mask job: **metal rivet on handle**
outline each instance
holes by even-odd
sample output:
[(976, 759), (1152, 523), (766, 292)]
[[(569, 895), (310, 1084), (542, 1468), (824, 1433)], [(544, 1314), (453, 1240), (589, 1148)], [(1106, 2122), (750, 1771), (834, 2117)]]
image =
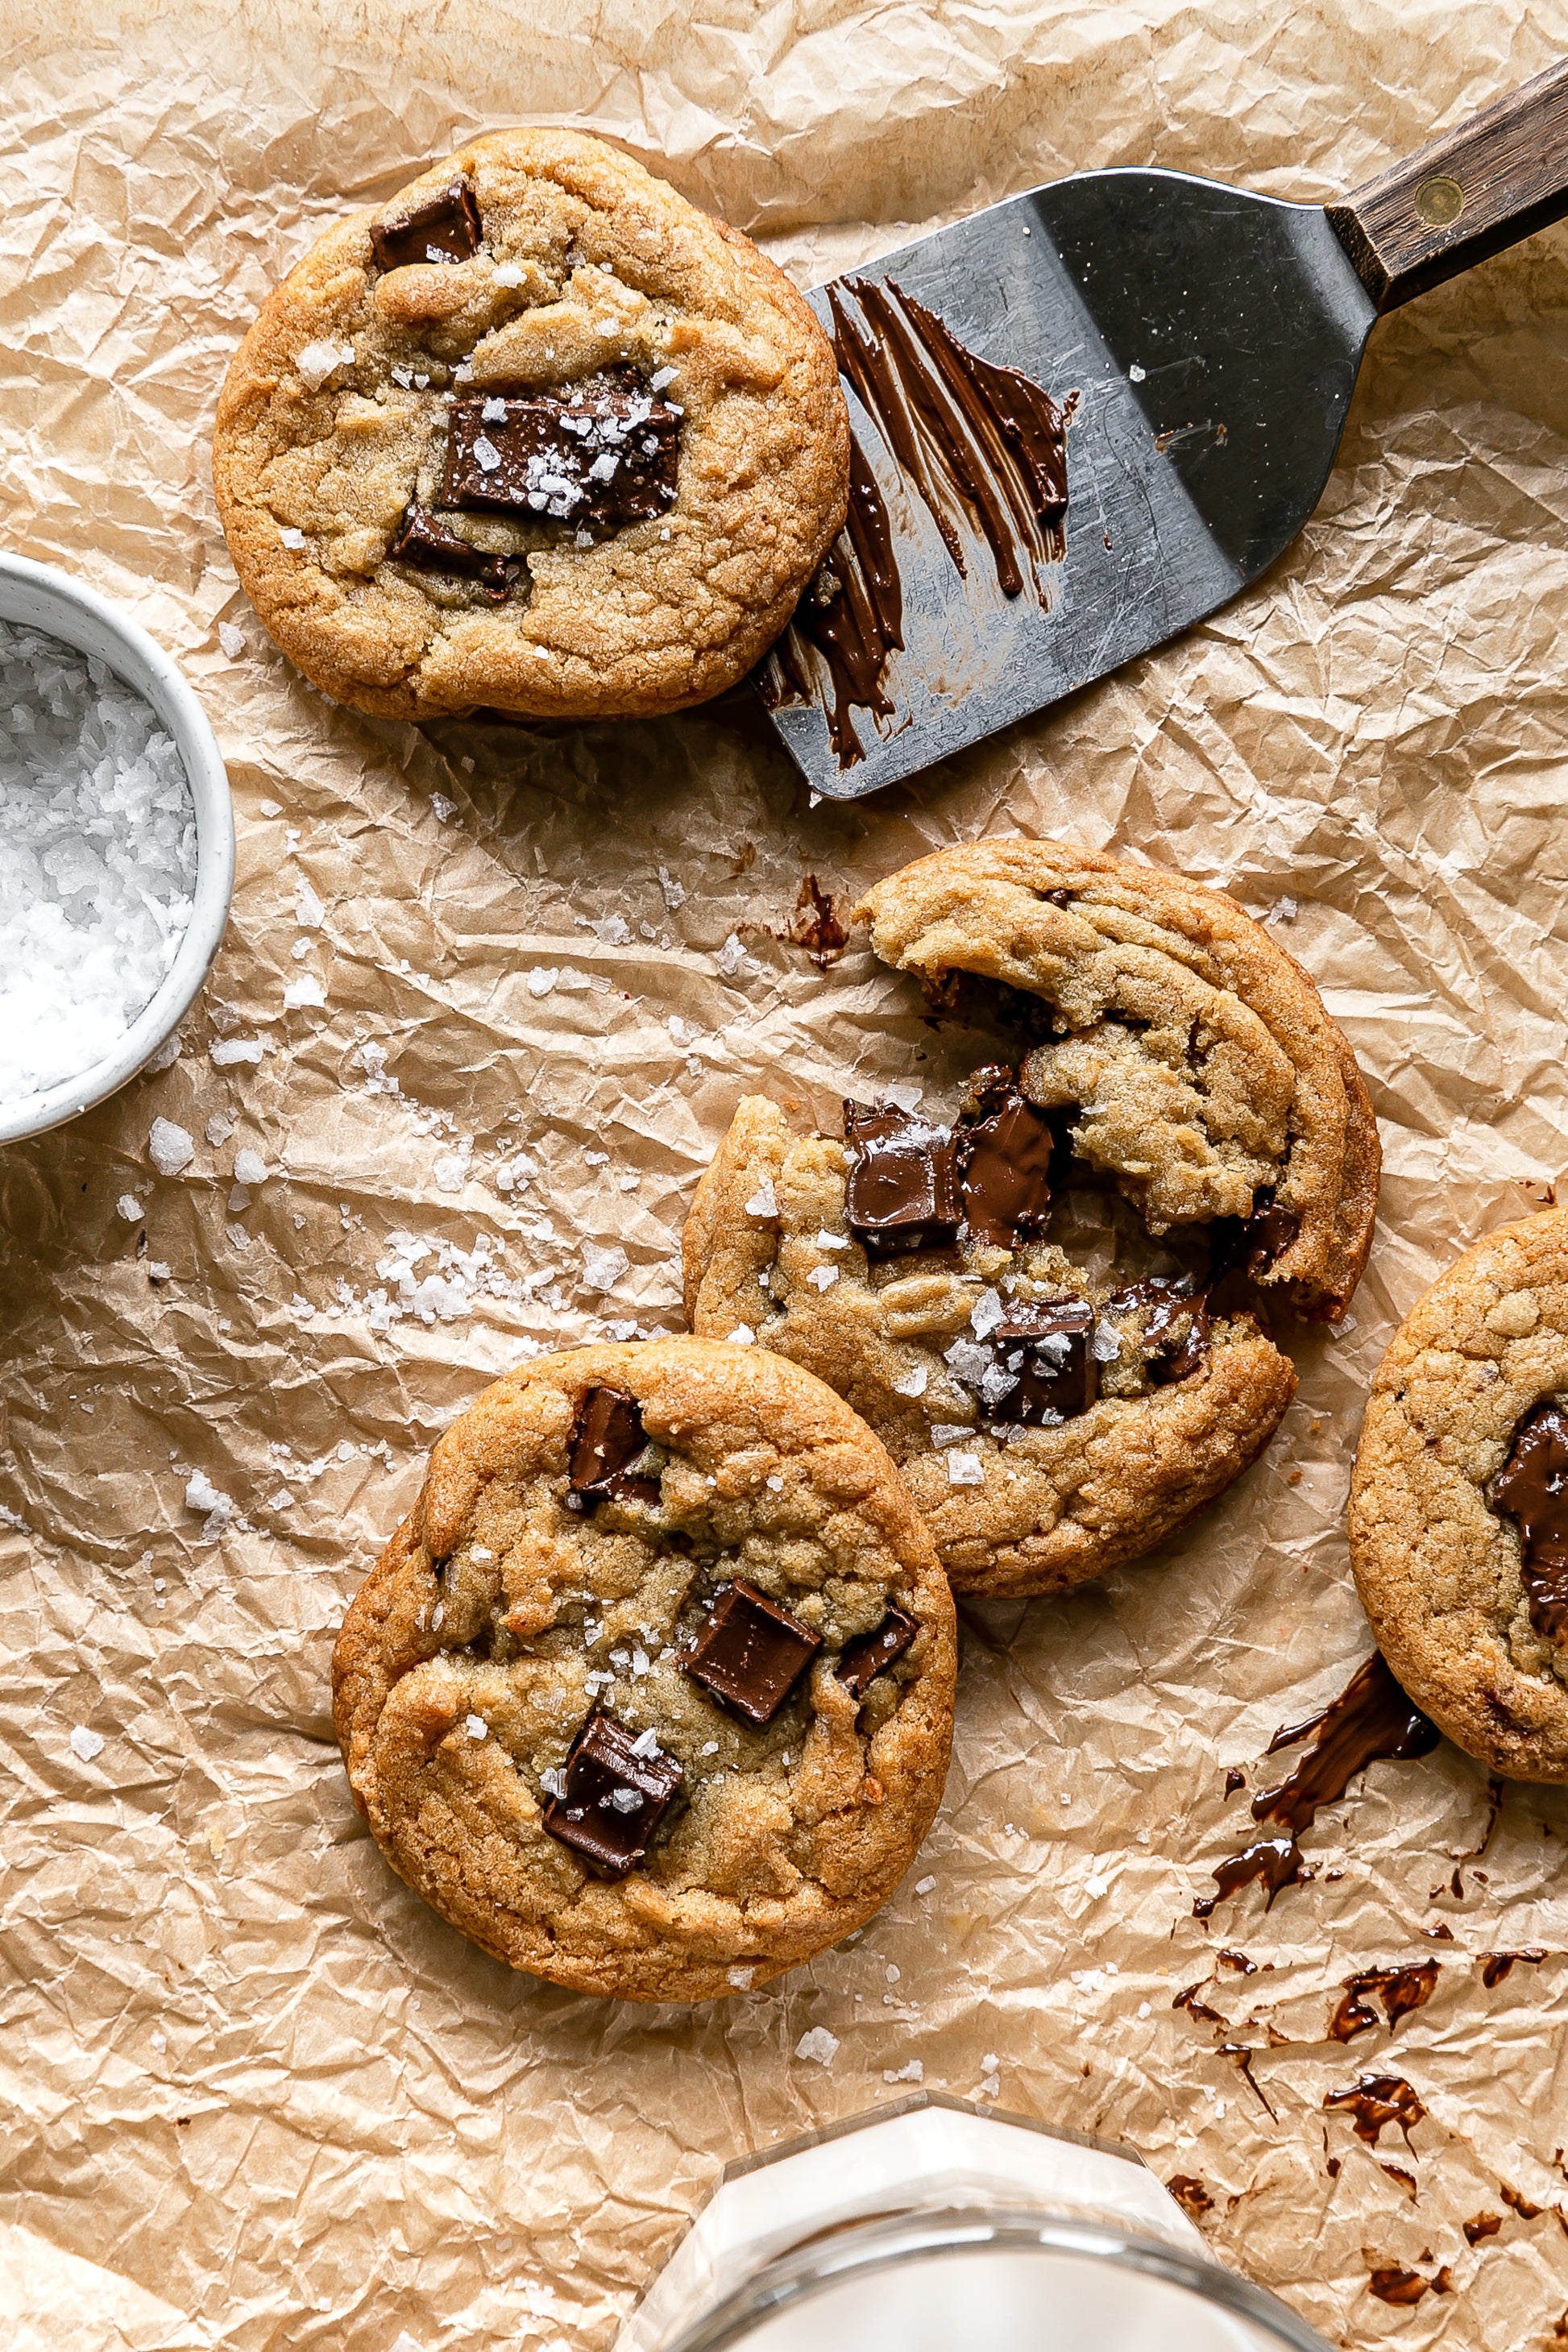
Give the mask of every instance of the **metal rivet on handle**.
[(1438, 227), (1448, 226), (1459, 217), (1465, 204), (1464, 193), (1457, 180), (1447, 175), (1436, 175), (1423, 182), (1415, 193), (1415, 208), (1419, 218), (1428, 226)]

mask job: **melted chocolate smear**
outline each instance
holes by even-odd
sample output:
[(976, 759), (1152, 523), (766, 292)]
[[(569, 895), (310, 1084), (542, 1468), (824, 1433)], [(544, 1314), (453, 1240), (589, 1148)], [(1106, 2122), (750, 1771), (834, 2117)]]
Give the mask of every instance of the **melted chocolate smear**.
[(1508, 1460), (1494, 1482), (1490, 1499), (1494, 1507), (1517, 1521), (1521, 1539), (1522, 1577), (1531, 1625), (1542, 1639), (1557, 1643), (1568, 1639), (1568, 1412), (1549, 1399), (1531, 1409), (1517, 1425)]
[(1504, 2203), (1523, 2220), (1529, 2221), (1538, 2217), (1543, 2209), (1522, 2196), (1520, 2192), (1505, 2184), (1500, 2184), (1499, 2193)]
[(1480, 1955), (1482, 1983), (1489, 1990), (1506, 1979), (1517, 1963), (1539, 1965), (1547, 1956), (1542, 1948), (1526, 1948), (1518, 1950), (1484, 1952)]
[(884, 677), (889, 655), (904, 646), (902, 591), (886, 504), (858, 441), (851, 436), (847, 525), (801, 601), (763, 675), (762, 691), (768, 707), (815, 699), (809, 646), (826, 665), (830, 693), (825, 710), (831, 745), (842, 770), (864, 758), (863, 747), (850, 714), (854, 706), (867, 709), (875, 723), (892, 717), (895, 707), (885, 689)]
[(1256, 2053), (1251, 2046), (1239, 2043), (1226, 2042), (1220, 2045), (1219, 2055), (1231, 2059), (1237, 2065), (1252, 2091), (1272, 2120), (1278, 2121), (1278, 2114), (1257, 2082), (1252, 2073), (1252, 2063)]
[(1173, 2010), (1185, 2010), (1195, 2019), (1201, 2019), (1215, 2022), (1228, 2030), (1228, 2021), (1218, 2012), (1201, 2000), (1200, 1996), (1213, 1979), (1205, 1979), (1177, 1993), (1172, 2003)]
[(1244, 1770), (1234, 1767), (1227, 1769), (1225, 1780), (1225, 1794), (1226, 1798), (1246, 1786), (1246, 1774)]
[(1369, 1996), (1381, 2000), (1390, 2032), (1396, 2028), (1403, 2018), (1429, 2001), (1439, 1979), (1439, 1963), (1432, 1958), (1403, 1967), (1363, 1970), (1342, 1981), (1345, 1991), (1329, 2023), (1328, 2037), (1342, 2043), (1376, 2026), (1377, 2018), (1369, 2002)]
[(1498, 2234), (1503, 2226), (1501, 2215), (1484, 2210), (1462, 2225), (1467, 2242), (1472, 2246), (1489, 2237)]
[(466, 180), (460, 179), (395, 223), (372, 226), (370, 233), (374, 260), (384, 271), (423, 263), (451, 265), (466, 260), (479, 250), (483, 229), (472, 187)]
[(505, 600), (509, 587), (505, 556), (482, 551), (450, 530), (437, 516), (416, 503), (411, 503), (387, 551), (390, 559), (414, 567), (476, 580), (484, 585), (495, 602)]
[(1215, 1894), (1194, 1902), (1194, 1916), (1208, 1917), (1221, 1901), (1255, 1879), (1268, 1885), (1267, 1908), (1280, 1890), (1300, 1879), (1305, 1863), (1298, 1842), (1322, 1806), (1341, 1798), (1356, 1774), (1376, 1760), (1408, 1760), (1429, 1753), (1440, 1738), (1436, 1727), (1405, 1696), (1379, 1652), (1373, 1654), (1337, 1698), (1320, 1716), (1276, 1733), (1268, 1754), (1311, 1737), (1313, 1744), (1284, 1782), (1254, 1797), (1251, 1809), (1255, 1820), (1277, 1822), (1289, 1834), (1258, 1842), (1215, 1867)]
[(1409, 2082), (1394, 2074), (1363, 2075), (1355, 2084), (1344, 2090), (1328, 2094), (1323, 2102), (1325, 2111), (1343, 2107), (1351, 2111), (1356, 2136), (1375, 2147), (1384, 2128), (1396, 2125), (1409, 2147), (1411, 2128), (1427, 2113), (1424, 2104)]
[(1417, 2200), (1417, 2185), (1415, 2176), (1404, 2168), (1391, 2162), (1382, 2162), (1379, 2168), (1384, 2174), (1397, 2183), (1413, 2202)]
[(1173, 1384), (1202, 1370), (1207, 1362), (1209, 1332), (1206, 1295), (1178, 1282), (1149, 1277), (1115, 1293), (1107, 1302), (1104, 1312), (1110, 1318), (1142, 1311), (1146, 1318), (1142, 1345), (1152, 1386)]
[(856, 279), (848, 286), (871, 332), (858, 330), (837, 288), (831, 295), (840, 368), (879, 425), (931, 514), (961, 575), (965, 572), (958, 523), (978, 530), (990, 547), (999, 585), (1009, 598), (1021, 593), (1029, 576), (1042, 604), (1048, 602), (1040, 567), (1061, 560), (1068, 492), (1065, 435), (1069, 412), (1020, 371), (989, 362), (963, 344), (940, 317), (892, 281)]
[(1386, 2304), (1399, 2307), (1408, 2307), (1416, 2305), (1430, 2288), (1439, 2292), (1447, 2292), (1447, 2268), (1439, 2273), (1445, 2284), (1439, 2289), (1436, 2279), (1429, 2281), (1417, 2273), (1394, 2266), (1382, 2266), (1372, 2270), (1368, 2285), (1372, 2294)]
[(1044, 1233), (1050, 1202), (1051, 1125), (1048, 1118), (1021, 1096), (1013, 1069), (998, 1066), (977, 1072), (970, 1086), (975, 1108), (962, 1114), (956, 1135), (964, 1220), (973, 1240), (1015, 1251)]
[(448, 509), (562, 521), (608, 530), (662, 517), (675, 499), (681, 412), (642, 385), (632, 370), (590, 379), (568, 393), (469, 397), (450, 405), (442, 505)]
[(832, 895), (822, 890), (816, 874), (808, 874), (800, 885), (796, 905), (785, 935), (791, 943), (805, 949), (821, 971), (837, 960), (847, 943), (847, 932), (836, 909)]
[(1221, 1948), (1215, 1956), (1217, 1964), (1233, 1969), (1246, 1977), (1258, 1972), (1258, 1964), (1245, 1953), (1231, 1948)]

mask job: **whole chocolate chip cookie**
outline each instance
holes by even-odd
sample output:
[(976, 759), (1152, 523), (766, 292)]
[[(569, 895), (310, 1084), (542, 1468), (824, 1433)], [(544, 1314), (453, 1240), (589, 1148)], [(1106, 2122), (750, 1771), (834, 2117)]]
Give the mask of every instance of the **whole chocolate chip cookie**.
[(1375, 1379), (1358, 1449), (1349, 1516), (1352, 1569), (1373, 1633), (1398, 1681), (1447, 1736), (1498, 1773), (1528, 1780), (1568, 1780), (1568, 1211), (1550, 1210), (1494, 1233), (1471, 1248), (1424, 1294), (1396, 1333)]
[(952, 1109), (916, 1108), (910, 1097), (845, 1105), (843, 1139), (795, 1136), (777, 1106), (746, 1097), (695, 1198), (684, 1237), (687, 1308), (695, 1330), (718, 1337), (749, 1333), (829, 1381), (883, 1436), (926, 1517), (951, 1580), (963, 1591), (1028, 1593), (1062, 1590), (1148, 1550), (1220, 1494), (1266, 1443), (1294, 1392), (1295, 1370), (1255, 1318), (1259, 1293), (1314, 1317), (1342, 1313), (1370, 1246), (1380, 1161), (1374, 1120), (1349, 1048), (1300, 968), (1229, 899), (1166, 873), (1061, 845), (1014, 840), (942, 851), (889, 878), (858, 909), (879, 954), (920, 977), (948, 1018), (1012, 1025), (1016, 1058), (973, 1068)]
[(579, 133), (521, 129), (476, 140), (374, 211), (324, 235), (266, 302), (232, 362), (219, 404), (213, 460), (219, 510), (239, 576), (269, 634), (315, 684), (367, 711), (417, 719), (482, 705), (541, 717), (611, 716), (667, 711), (718, 693), (742, 676), (777, 635), (844, 519), (847, 492), (848, 423), (830, 345), (801, 294), (751, 245), (621, 153)]
[(510, 1964), (581, 1990), (649, 2000), (704, 1999), (751, 1987), (831, 1946), (886, 1900), (915, 1853), (940, 1801), (951, 1740), (955, 1641), (952, 1603), (926, 1531), (879, 1442), (844, 1403), (811, 1374), (758, 1349), (676, 1339), (547, 1356), (488, 1389), (437, 1444), (421, 1496), (350, 1609), (333, 1654), (334, 1717), (355, 1797), (394, 1868), (452, 1924)]

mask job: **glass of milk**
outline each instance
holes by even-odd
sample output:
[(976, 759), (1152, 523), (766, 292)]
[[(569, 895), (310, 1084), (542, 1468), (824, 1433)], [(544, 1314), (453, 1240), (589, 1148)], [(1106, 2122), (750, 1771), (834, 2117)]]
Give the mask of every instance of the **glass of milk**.
[(943, 2096), (922, 2092), (732, 2166), (622, 2331), (616, 2352), (963, 2352), (972, 2344), (984, 2352), (1328, 2352), (1321, 2338), (1290, 2309), (1216, 2263), (1192, 2222), (1132, 2149)]

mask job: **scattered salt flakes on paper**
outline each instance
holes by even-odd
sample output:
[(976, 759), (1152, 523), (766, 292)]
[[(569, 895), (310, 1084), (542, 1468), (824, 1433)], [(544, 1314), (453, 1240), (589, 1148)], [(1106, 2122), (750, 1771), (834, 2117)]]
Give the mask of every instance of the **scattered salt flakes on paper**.
[(163, 1175), (173, 1176), (188, 1167), (194, 1159), (195, 1149), (194, 1139), (186, 1129), (159, 1116), (153, 1121), (149, 1137), (149, 1155), (155, 1169)]
[(237, 1183), (247, 1187), (259, 1187), (267, 1181), (268, 1171), (265, 1162), (257, 1151), (243, 1147), (235, 1156), (234, 1173)]
[(683, 885), (671, 876), (666, 866), (660, 865), (658, 869), (658, 878), (666, 907), (668, 911), (676, 911), (684, 904), (688, 894)]
[(116, 1204), (117, 1214), (127, 1223), (140, 1223), (144, 1214), (142, 1203), (136, 1195), (128, 1192), (121, 1195)]
[(756, 1190), (745, 1204), (745, 1213), (750, 1216), (772, 1219), (779, 1213), (773, 1179), (763, 1178)]
[(389, 2347), (389, 2352), (424, 2352), (424, 2347), (406, 2330), (403, 2330)]
[(585, 1164), (590, 1167), (601, 1167), (608, 1164), (609, 1155), (606, 1151), (585, 1150), (583, 1156)]
[(728, 1344), (743, 1345), (751, 1345), (755, 1343), (755, 1334), (746, 1324), (740, 1324), (727, 1335)]
[(274, 819), (282, 814), (281, 804), (268, 798), (258, 803), (259, 812), (264, 818)]
[(895, 1392), (908, 1398), (918, 1398), (925, 1393), (929, 1381), (929, 1371), (926, 1367), (918, 1366), (893, 1383)]
[(268, 1048), (268, 1041), (259, 1037), (243, 1038), (229, 1037), (217, 1039), (209, 1049), (209, 1057), (214, 1066), (221, 1068), (244, 1064), (259, 1065)]
[(818, 2026), (810, 2029), (801, 2036), (796, 2044), (795, 2053), (797, 2058), (820, 2064), (826, 2069), (831, 2067), (840, 2047), (840, 2040), (824, 2027)]
[(324, 916), (324, 904), (309, 881), (304, 877), (299, 877), (296, 889), (295, 921), (302, 929), (314, 929), (321, 927)]
[(205, 1472), (198, 1468), (192, 1472), (185, 1488), (184, 1499), (187, 1509), (205, 1514), (202, 1533), (205, 1540), (216, 1540), (227, 1527), (234, 1516), (235, 1507), (232, 1497), (216, 1486)]
[(728, 979), (734, 979), (743, 968), (755, 969), (754, 960), (747, 954), (737, 934), (731, 930), (714, 957), (720, 974)]
[(69, 1744), (73, 1752), (81, 1762), (88, 1763), (94, 1761), (101, 1752), (105, 1744), (102, 1737), (85, 1726), (74, 1727), (69, 1736)]
[(527, 979), (528, 993), (536, 998), (542, 998), (549, 993), (555, 987), (560, 977), (559, 969), (548, 967), (535, 967), (530, 972)]
[(444, 1155), (436, 1161), (433, 1172), (437, 1188), (445, 1193), (454, 1193), (461, 1190), (468, 1175), (468, 1156), (459, 1152)]
[(1098, 1899), (1104, 1896), (1109, 1891), (1109, 1882), (1104, 1878), (1097, 1874), (1091, 1874), (1085, 1880), (1085, 1891), (1091, 1899)]
[(470, 1712), (465, 1718), (465, 1728), (469, 1739), (476, 1741), (482, 1741), (488, 1737), (489, 1726), (484, 1717)]
[(1299, 903), (1294, 898), (1287, 896), (1277, 901), (1271, 910), (1271, 919), (1282, 921), (1294, 921), (1299, 914)]
[[(241, 630), (230, 622), (219, 622), (216, 632), (221, 650), (226, 657), (232, 660), (239, 658), (246, 652), (246, 640)], [(276, 804), (262, 803), (261, 807), (262, 814), (275, 814), (279, 813)]]
[(458, 803), (446, 795), (433, 791), (430, 795), (430, 804), (438, 823), (444, 825), (457, 814)]
[(949, 1482), (953, 1486), (978, 1486), (984, 1484), (984, 1472), (980, 1457), (975, 1453), (955, 1450), (948, 1453), (946, 1459)]
[(304, 974), (286, 984), (283, 993), (283, 1005), (286, 1010), (308, 1007), (324, 1007), (326, 1001), (324, 989), (320, 980), (311, 974)]
[(146, 1076), (158, 1074), (171, 1067), (180, 1058), (183, 1048), (183, 1036), (177, 1030), (164, 1040), (148, 1058), (143, 1066), (143, 1072)]
[(906, 1114), (912, 1114), (922, 1098), (924, 1087), (911, 1081), (901, 1081), (888, 1086), (881, 1090), (888, 1100)]
[(892, 2084), (902, 2082), (920, 2084), (923, 2082), (923, 2063), (916, 2059), (907, 2063), (905, 2066), (898, 2070), (883, 2069), (882, 2077), (885, 2084)]
[(594, 1293), (609, 1293), (628, 1270), (629, 1263), (626, 1252), (618, 1244), (606, 1246), (586, 1242), (582, 1250), (583, 1286)]
[(937, 1880), (934, 1875), (929, 1875), (918, 1881), (914, 1890), (917, 1895), (925, 1895), (933, 1891), (937, 1884)]
[(629, 927), (623, 916), (616, 914), (603, 919), (576, 918), (579, 927), (591, 929), (600, 944), (614, 946), (628, 943), (631, 936)]

